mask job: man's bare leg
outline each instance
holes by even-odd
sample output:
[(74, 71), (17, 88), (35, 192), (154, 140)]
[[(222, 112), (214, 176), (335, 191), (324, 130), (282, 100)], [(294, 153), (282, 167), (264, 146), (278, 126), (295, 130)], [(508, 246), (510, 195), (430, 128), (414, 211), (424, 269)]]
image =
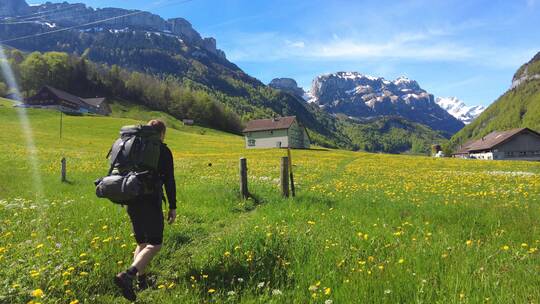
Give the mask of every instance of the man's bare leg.
[(136, 268), (139, 275), (145, 274), (144, 273), (144, 272), (147, 266), (151, 261), (155, 255), (159, 252), (162, 246), (163, 245), (158, 245), (146, 244), (146, 246), (140, 250), (136, 256), (135, 256), (133, 264), (131, 266)]

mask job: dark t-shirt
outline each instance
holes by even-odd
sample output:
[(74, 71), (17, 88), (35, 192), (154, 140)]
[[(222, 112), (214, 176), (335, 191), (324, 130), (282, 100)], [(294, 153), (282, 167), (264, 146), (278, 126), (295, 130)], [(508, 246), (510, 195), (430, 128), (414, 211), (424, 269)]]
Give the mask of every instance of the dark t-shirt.
[(162, 184), (165, 188), (167, 200), (169, 205), (169, 209), (176, 209), (176, 187), (174, 173), (174, 166), (172, 153), (166, 144), (162, 143), (161, 146), (160, 156), (158, 166), (158, 173)]

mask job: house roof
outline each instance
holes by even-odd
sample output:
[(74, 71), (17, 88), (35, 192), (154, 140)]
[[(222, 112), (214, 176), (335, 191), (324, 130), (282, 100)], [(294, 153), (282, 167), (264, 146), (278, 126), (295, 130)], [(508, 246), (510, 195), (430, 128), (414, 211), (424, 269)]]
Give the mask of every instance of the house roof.
[[(41, 90), (47, 90), (57, 97), (59, 99), (75, 104), (75, 105), (84, 107), (89, 106), (98, 107), (104, 102), (105, 98), (87, 98), (85, 99), (55, 88), (46, 84)], [(27, 99), (30, 100), (39, 99), (39, 94), (37, 94)]]
[(79, 97), (66, 92), (47, 85), (43, 87), (46, 88), (60, 99), (71, 102), (80, 106), (82, 106), (87, 105), (85, 101), (81, 98)]
[(540, 133), (534, 131), (528, 128), (518, 128), (505, 131), (496, 131), (492, 132), (485, 136), (481, 138), (476, 140), (472, 140), (463, 145), (455, 154), (466, 154), (472, 152), (479, 151), (490, 150), (503, 143), (506, 142), (516, 135), (525, 132), (530, 132), (540, 137)]
[(263, 131), (272, 130), (289, 129), (296, 119), (296, 116), (289, 116), (285, 117), (281, 117), (269, 119), (265, 119), (253, 120), (248, 122), (246, 128), (242, 131), (245, 132)]
[(100, 107), (101, 104), (105, 101), (105, 97), (101, 97), (97, 98), (80, 98), (86, 103), (95, 107)]

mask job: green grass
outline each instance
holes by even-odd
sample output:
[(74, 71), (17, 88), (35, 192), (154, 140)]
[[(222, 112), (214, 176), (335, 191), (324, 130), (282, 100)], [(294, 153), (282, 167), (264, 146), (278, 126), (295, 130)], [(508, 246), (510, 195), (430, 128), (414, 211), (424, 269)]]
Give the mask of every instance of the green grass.
[[(540, 164), (528, 162), (473, 161), (327, 150), (293, 151), (298, 196), (294, 199), (281, 199), (278, 188), (279, 164), (283, 150), (245, 150), (242, 137), (200, 128), (185, 127), (176, 121), (178, 129), (169, 129), (166, 140), (174, 155), (178, 192), (178, 222), (166, 227), (164, 247), (149, 269), (158, 284), (139, 294), (139, 303), (326, 303), (447, 303), (536, 303), (540, 297), (539, 256)], [(93, 180), (107, 172), (106, 153), (122, 125), (137, 123), (133, 118), (64, 116), (64, 135), (61, 142), (58, 137), (59, 113), (42, 110), (28, 110), (36, 144), (44, 197), (36, 198), (25, 142), (15, 110), (6, 101), (0, 101), (0, 278), (0, 303), (69, 303), (76, 299), (82, 303), (125, 303), (112, 283), (112, 276), (129, 265), (134, 245), (127, 215), (121, 207), (95, 197)], [(238, 158), (248, 157), (250, 189), (257, 199), (241, 201), (238, 190)], [(61, 184), (59, 174), (61, 157), (67, 157), (69, 183)], [(125, 113), (139, 112), (141, 119), (148, 119), (140, 110), (128, 108)], [(38, 288), (45, 294), (41, 299), (31, 295)]]

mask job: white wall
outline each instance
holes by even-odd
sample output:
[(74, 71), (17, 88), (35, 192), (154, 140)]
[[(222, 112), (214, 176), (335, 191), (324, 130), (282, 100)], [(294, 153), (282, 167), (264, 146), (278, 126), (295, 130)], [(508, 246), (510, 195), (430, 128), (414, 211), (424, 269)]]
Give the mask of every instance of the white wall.
[[(279, 147), (277, 143), (281, 143), (280, 147), (284, 148), (288, 147), (289, 142), (286, 128), (283, 130), (262, 131), (252, 132), (248, 132), (245, 136), (245, 140), (246, 148), (275, 148)], [(255, 140), (255, 145), (253, 146), (249, 145), (250, 140)]]

